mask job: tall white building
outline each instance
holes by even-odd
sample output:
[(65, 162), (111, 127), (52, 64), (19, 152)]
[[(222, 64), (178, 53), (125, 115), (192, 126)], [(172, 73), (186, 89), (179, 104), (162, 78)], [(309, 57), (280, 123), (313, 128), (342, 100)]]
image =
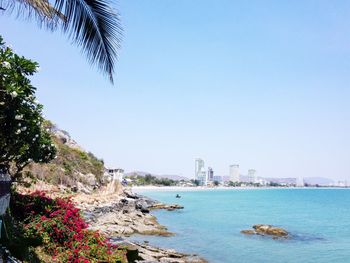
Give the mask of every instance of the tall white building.
[(258, 183), (257, 177), (256, 174), (256, 170), (254, 169), (249, 169), (248, 172), (248, 181), (252, 183)]
[(296, 178), (296, 186), (299, 187), (304, 187), (304, 181), (303, 177), (300, 176)]
[(195, 161), (195, 180), (198, 180), (200, 185), (203, 185), (207, 183), (207, 173), (204, 167), (204, 161), (202, 159), (198, 158)]
[(230, 181), (235, 182), (240, 182), (239, 165), (237, 164), (233, 164), (235, 165), (230, 165), (229, 168), (229, 175)]
[(204, 167), (204, 161), (202, 159), (198, 158), (196, 159), (195, 160), (195, 179), (199, 176), (200, 172)]

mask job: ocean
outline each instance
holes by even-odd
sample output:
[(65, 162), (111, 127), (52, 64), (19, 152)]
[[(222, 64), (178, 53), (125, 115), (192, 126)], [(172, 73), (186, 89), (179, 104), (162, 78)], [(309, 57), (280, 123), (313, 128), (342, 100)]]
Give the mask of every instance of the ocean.
[[(257, 262), (280, 263), (285, 262), (350, 263), (350, 189), (225, 189), (223, 190), (184, 191), (143, 191), (139, 193), (166, 203), (176, 203), (184, 206), (184, 210), (170, 211), (157, 211), (151, 212), (157, 217), (159, 222), (177, 235), (171, 237), (133, 236), (132, 240), (142, 241), (147, 240), (153, 245), (165, 248), (172, 248), (182, 252), (195, 253), (214, 263), (238, 263)], [(287, 240), (274, 240), (270, 238), (259, 236), (246, 236), (239, 232), (244, 229), (250, 229), (253, 224), (269, 224), (285, 228), (293, 237)], [(181, 199), (175, 198), (175, 194), (181, 194)]]

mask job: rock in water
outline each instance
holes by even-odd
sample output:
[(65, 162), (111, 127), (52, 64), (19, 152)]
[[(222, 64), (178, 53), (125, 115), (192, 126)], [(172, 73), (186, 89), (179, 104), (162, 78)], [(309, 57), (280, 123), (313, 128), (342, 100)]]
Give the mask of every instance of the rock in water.
[(288, 232), (284, 229), (282, 228), (276, 227), (269, 225), (264, 225), (260, 224), (258, 225), (254, 225), (253, 227), (258, 234), (263, 234), (275, 236), (281, 237), (288, 236)]
[(254, 225), (253, 228), (255, 230), (242, 230), (241, 232), (242, 234), (253, 235), (261, 235), (266, 236), (266, 235), (270, 236), (274, 239), (279, 238), (287, 238), (289, 237), (289, 233), (285, 229), (278, 227), (277, 227), (270, 225), (260, 224), (256, 224), (258, 225)]
[(240, 233), (250, 235), (254, 235), (257, 233), (253, 230), (241, 230)]
[(158, 203), (151, 205), (147, 208), (150, 210), (163, 209), (170, 211), (172, 211), (178, 209), (183, 209), (184, 207), (180, 205), (174, 204), (169, 205), (161, 203)]

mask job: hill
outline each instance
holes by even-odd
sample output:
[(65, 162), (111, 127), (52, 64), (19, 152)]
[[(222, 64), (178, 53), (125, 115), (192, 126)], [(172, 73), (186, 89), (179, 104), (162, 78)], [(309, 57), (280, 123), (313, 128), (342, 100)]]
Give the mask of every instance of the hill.
[(55, 185), (61, 185), (69, 187), (81, 187), (83, 186), (92, 189), (101, 185), (104, 184), (103, 176), (104, 172), (104, 164), (103, 160), (98, 158), (91, 153), (86, 151), (76, 143), (66, 131), (60, 129), (55, 125), (48, 121), (46, 121), (45, 125), (51, 135), (57, 150), (57, 157), (48, 164), (31, 164), (26, 168), (24, 173), (35, 180), (40, 180)]

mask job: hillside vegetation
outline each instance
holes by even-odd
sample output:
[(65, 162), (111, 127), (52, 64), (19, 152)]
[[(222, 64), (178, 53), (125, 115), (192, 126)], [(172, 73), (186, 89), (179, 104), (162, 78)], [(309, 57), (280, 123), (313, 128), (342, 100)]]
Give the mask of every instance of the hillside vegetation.
[(103, 184), (104, 163), (102, 159), (95, 157), (91, 152), (87, 152), (80, 147), (75, 141), (71, 139), (70, 135), (65, 131), (58, 129), (57, 126), (46, 120), (46, 128), (50, 133), (57, 149), (57, 157), (49, 163), (45, 164), (32, 164), (27, 167), (24, 174), (36, 180), (40, 180), (55, 185), (62, 185), (70, 187), (73, 187), (80, 183), (88, 187), (97, 187)]

